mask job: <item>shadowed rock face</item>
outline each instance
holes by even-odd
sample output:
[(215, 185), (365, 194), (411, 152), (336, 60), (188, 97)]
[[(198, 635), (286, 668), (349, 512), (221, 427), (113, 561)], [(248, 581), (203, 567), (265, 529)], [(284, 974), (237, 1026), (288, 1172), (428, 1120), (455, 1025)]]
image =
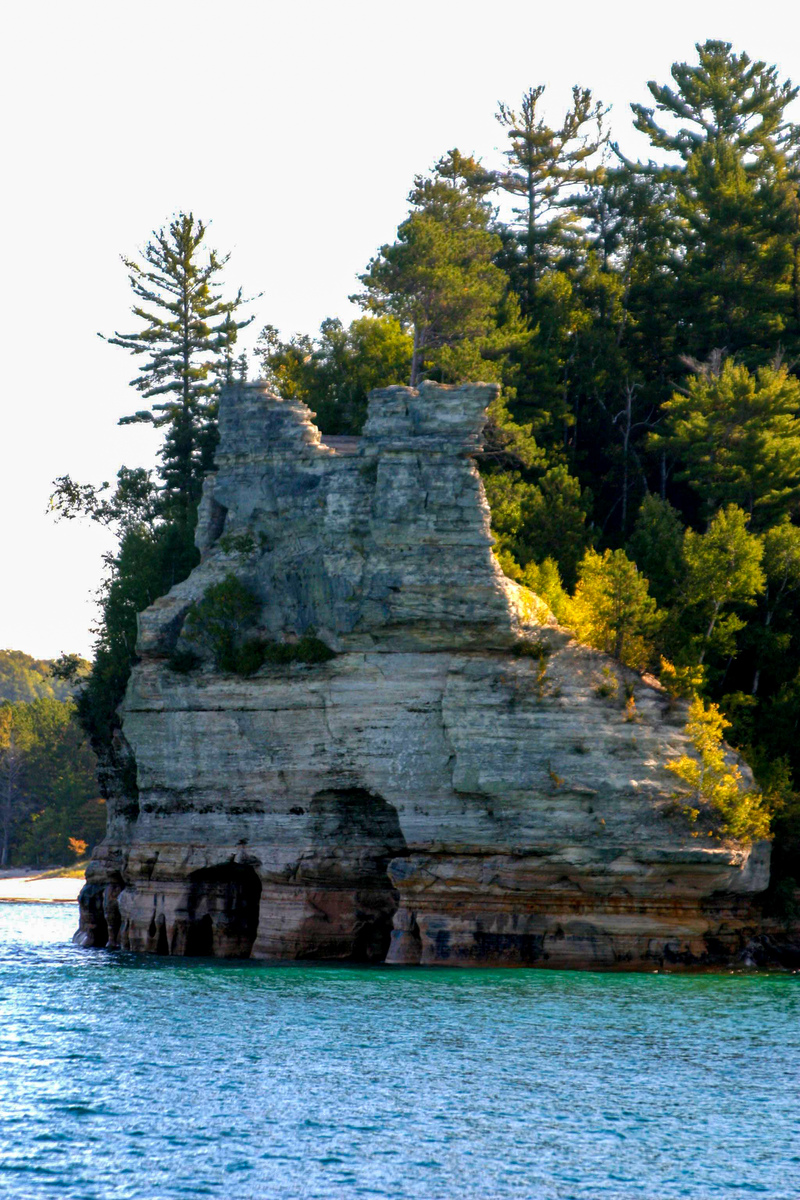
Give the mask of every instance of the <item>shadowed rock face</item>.
[[(123, 728), (107, 771), (109, 826), (82, 892), (80, 941), (156, 953), (430, 963), (599, 967), (690, 966), (732, 961), (759, 928), (755, 898), (768, 882), (769, 848), (697, 838), (676, 809), (668, 760), (686, 752), (685, 712), (657, 686), (574, 641), (533, 595), (504, 577), (491, 551), (488, 508), (473, 460), (493, 386), (425, 386), (373, 392), (364, 438), (341, 449), (323, 444), (305, 406), (271, 396), (259, 384), (233, 388), (222, 398), (218, 471), (207, 481), (197, 535), (203, 560), (188, 579), (140, 616), (140, 655), (122, 708)], [(189, 605), (232, 571), (262, 600), (256, 634), (285, 641), (313, 631), (338, 653), (327, 663), (265, 666), (251, 678), (220, 674), (210, 661), (186, 676), (169, 670)], [(518, 657), (512, 651), (520, 638), (539, 643), (542, 658)], [(618, 678), (617, 697), (609, 690), (605, 668)]]

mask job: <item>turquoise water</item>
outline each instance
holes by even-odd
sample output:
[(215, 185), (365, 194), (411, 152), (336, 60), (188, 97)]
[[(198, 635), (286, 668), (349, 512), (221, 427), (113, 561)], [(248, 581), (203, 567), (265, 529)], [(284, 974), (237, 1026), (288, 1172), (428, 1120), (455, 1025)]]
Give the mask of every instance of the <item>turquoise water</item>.
[(800, 976), (679, 976), (257, 965), (159, 959), (79, 950), (67, 942), (76, 922), (72, 907), (0, 904), (0, 1197), (23, 1200), (129, 1200), (377, 1197), (395, 1200), (644, 1199), (762, 1195), (777, 1200), (800, 1194)]

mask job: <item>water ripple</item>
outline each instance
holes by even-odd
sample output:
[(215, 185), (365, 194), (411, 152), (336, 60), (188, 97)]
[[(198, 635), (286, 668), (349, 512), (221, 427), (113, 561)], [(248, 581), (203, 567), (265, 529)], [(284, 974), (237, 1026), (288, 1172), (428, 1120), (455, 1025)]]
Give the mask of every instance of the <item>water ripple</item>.
[(176, 961), (81, 951), (68, 943), (75, 916), (67, 907), (0, 905), (0, 1196), (13, 1200), (184, 1200), (189, 1197), (320, 1200), (674, 1200), (760, 1195), (779, 1200), (800, 1196), (800, 977), (753, 975), (678, 976), (355, 968)]

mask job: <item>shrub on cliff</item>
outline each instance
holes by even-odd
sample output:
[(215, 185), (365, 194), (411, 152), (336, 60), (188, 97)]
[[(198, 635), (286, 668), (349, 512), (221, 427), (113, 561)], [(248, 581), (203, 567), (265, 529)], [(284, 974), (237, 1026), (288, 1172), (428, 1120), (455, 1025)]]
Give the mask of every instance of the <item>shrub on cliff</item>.
[[(293, 643), (282, 643), (263, 638), (245, 636), (247, 630), (254, 622), (260, 610), (260, 602), (257, 596), (229, 572), (222, 581), (209, 587), (202, 599), (191, 606), (183, 630), (183, 638), (209, 650), (219, 671), (248, 677), (267, 664), (318, 663), (328, 661), (335, 654), (323, 641), (308, 633)], [(199, 663), (195, 655), (186, 651), (176, 651), (170, 665), (180, 672), (187, 672)]]
[(190, 607), (183, 630), (184, 637), (208, 650), (211, 654), (218, 669), (224, 672), (237, 672), (238, 654), (243, 633), (255, 620), (261, 608), (259, 598), (229, 571), (222, 581), (209, 587), (201, 600), (196, 602)]
[(296, 642), (277, 642), (266, 639), (255, 639), (244, 642), (237, 652), (235, 670), (239, 675), (248, 676), (253, 674), (263, 665), (287, 665), (298, 662), (309, 664), (316, 664), (328, 661), (336, 655), (323, 641), (312, 635), (305, 635)]
[(694, 823), (703, 815), (711, 819), (715, 832), (747, 843), (770, 836), (770, 818), (762, 792), (746, 788), (738, 765), (728, 762), (722, 733), (730, 724), (714, 703), (706, 704), (697, 696), (691, 703), (686, 731), (694, 747), (695, 756), (685, 755), (665, 766), (688, 787), (684, 811)]

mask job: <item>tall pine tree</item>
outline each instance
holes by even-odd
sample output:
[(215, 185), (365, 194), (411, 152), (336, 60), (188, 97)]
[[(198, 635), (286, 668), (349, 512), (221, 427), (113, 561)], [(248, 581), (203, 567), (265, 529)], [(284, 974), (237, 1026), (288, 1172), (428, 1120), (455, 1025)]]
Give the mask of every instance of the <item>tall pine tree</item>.
[[(646, 166), (638, 169), (673, 177), (683, 226), (683, 260), (677, 321), (685, 331), (683, 350), (703, 358), (716, 347), (732, 352), (745, 350), (756, 362), (766, 360), (780, 343), (793, 349), (800, 344), (798, 323), (797, 230), (797, 184), (793, 164), (800, 140), (800, 129), (786, 118), (786, 109), (799, 92), (789, 81), (779, 82), (777, 69), (733, 51), (730, 43), (712, 40), (697, 46), (699, 62), (673, 64), (674, 88), (651, 81), (648, 85), (656, 108), (633, 104), (636, 128), (647, 135), (654, 147), (680, 157), (676, 166)], [(655, 119), (656, 109), (668, 118), (664, 126)]]
[(603, 118), (607, 110), (598, 102), (593, 102), (591, 90), (573, 87), (572, 104), (559, 128), (551, 128), (540, 114), (540, 103), (545, 87), (541, 85), (530, 89), (523, 95), (519, 112), (501, 102), (496, 119), (506, 131), (510, 144), (505, 154), (508, 166), (498, 176), (499, 186), (519, 202), (514, 209), (520, 295), (524, 311), (530, 313), (534, 307), (536, 286), (544, 270), (569, 249), (579, 230), (578, 216), (574, 206), (575, 188), (597, 179), (598, 168), (588, 163), (604, 143)]
[(250, 322), (234, 320), (233, 315), (242, 303), (241, 289), (233, 299), (224, 301), (216, 280), (229, 258), (204, 247), (207, 226), (190, 213), (179, 213), (166, 227), (155, 232), (142, 253), (143, 264), (123, 257), (136, 301), (132, 311), (143, 324), (139, 330), (105, 339), (145, 359), (131, 385), (149, 399), (159, 399), (150, 408), (121, 419), (120, 424), (147, 422), (166, 429), (166, 437), (161, 451), (164, 515), (191, 527), (205, 472), (211, 467), (217, 438), (216, 421), (218, 383), (230, 372), (231, 351), (239, 330)]

